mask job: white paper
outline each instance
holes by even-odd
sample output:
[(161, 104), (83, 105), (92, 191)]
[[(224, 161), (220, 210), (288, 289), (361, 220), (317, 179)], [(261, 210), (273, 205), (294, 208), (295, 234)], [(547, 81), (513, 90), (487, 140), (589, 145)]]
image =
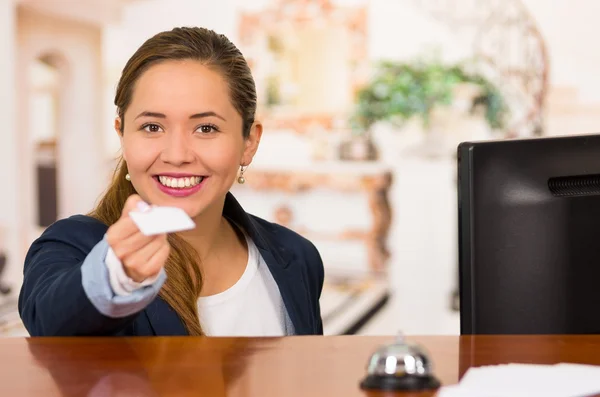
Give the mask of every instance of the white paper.
[(129, 215), (134, 222), (143, 234), (149, 236), (164, 233), (170, 233), (192, 229), (196, 226), (193, 220), (181, 209), (176, 207), (154, 206), (145, 212), (135, 211), (130, 212)]
[(476, 367), (470, 368), (463, 377), (458, 385), (444, 386), (437, 392), (437, 397), (535, 397), (539, 396), (552, 397), (583, 397), (592, 396), (600, 393), (600, 366), (584, 365), (565, 363), (551, 365), (523, 364), (510, 364)]

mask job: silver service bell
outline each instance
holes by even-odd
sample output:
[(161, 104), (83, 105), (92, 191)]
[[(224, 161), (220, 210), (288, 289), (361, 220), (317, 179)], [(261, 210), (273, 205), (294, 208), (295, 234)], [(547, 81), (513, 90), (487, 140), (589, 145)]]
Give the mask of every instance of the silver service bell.
[(401, 334), (393, 344), (383, 346), (372, 355), (367, 366), (367, 375), (363, 380), (360, 385), (362, 389), (371, 390), (384, 390), (388, 391), (403, 390), (409, 390), (413, 391), (438, 389), (441, 383), (433, 376), (432, 365), (427, 353), (420, 346), (406, 342)]

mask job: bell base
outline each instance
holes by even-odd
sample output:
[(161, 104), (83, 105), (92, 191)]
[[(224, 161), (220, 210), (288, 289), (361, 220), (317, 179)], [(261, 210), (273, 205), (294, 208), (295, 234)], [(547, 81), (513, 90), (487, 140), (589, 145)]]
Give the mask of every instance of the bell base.
[(396, 391), (401, 390), (407, 391), (430, 390), (439, 388), (441, 384), (434, 376), (421, 376), (407, 375), (399, 377), (393, 376), (369, 375), (361, 382), (360, 386), (362, 389), (371, 390)]

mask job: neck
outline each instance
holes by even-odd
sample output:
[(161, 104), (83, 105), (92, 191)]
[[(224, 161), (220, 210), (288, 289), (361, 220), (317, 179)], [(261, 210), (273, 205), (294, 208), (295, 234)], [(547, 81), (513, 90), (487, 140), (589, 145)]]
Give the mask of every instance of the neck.
[(224, 219), (223, 214), (224, 200), (210, 207), (194, 218), (196, 224), (196, 228), (178, 234), (183, 238), (196, 250), (202, 262), (214, 252), (218, 250), (218, 246), (226, 242), (229, 235), (231, 227), (228, 222)]

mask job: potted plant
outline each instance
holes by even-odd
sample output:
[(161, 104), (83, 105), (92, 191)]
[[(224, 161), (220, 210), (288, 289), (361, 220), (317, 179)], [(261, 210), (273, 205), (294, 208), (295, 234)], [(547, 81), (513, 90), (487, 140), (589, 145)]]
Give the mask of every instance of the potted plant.
[(492, 82), (481, 75), (467, 72), (467, 67), (460, 65), (447, 65), (435, 60), (420, 60), (410, 63), (383, 61), (378, 64), (373, 75), (368, 84), (359, 90), (356, 100), (356, 107), (351, 119), (351, 125), (356, 134), (368, 134), (373, 124), (379, 121), (387, 121), (395, 125), (400, 125), (415, 116), (420, 118), (424, 129), (428, 134), (432, 133), (432, 115), (435, 108), (452, 105), (456, 88), (466, 84), (476, 87), (477, 94), (473, 97), (470, 107), (472, 112), (482, 110), (487, 123), (493, 131), (504, 127), (508, 109), (501, 93)]

